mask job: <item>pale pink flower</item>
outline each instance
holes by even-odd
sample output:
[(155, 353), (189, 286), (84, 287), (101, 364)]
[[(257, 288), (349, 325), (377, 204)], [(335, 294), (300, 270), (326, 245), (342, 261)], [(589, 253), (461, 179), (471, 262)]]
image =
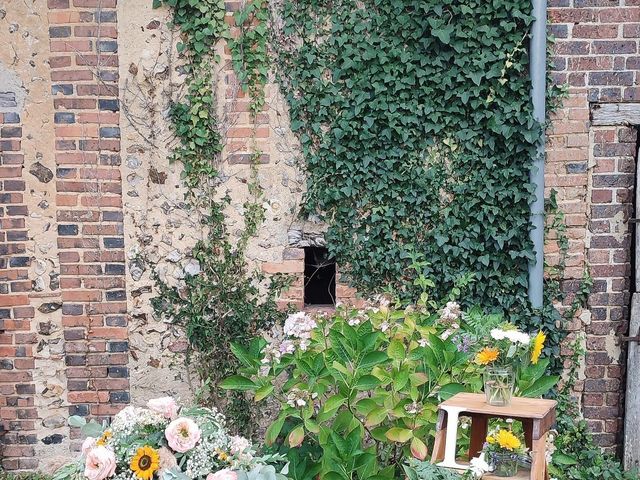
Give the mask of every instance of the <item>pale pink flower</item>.
[(176, 466), (177, 466), (177, 460), (176, 458), (169, 449), (165, 447), (158, 448), (159, 462), (159, 477), (162, 478), (162, 473)]
[(149, 409), (164, 416), (165, 418), (169, 419), (173, 419), (177, 417), (178, 412), (179, 408), (175, 400), (171, 397), (160, 397), (162, 398), (151, 399), (146, 403)]
[(224, 469), (214, 473), (210, 473), (206, 478), (206, 480), (237, 480), (238, 476), (236, 472), (228, 469)]
[(93, 449), (96, 445), (97, 439), (93, 437), (87, 437), (83, 442), (81, 449), (82, 453), (82, 455), (86, 456), (92, 448)]
[(246, 450), (250, 448), (251, 444), (245, 437), (239, 436), (231, 436), (229, 446), (229, 451), (232, 455), (236, 455), (242, 453)]
[(201, 437), (201, 431), (197, 424), (189, 418), (184, 417), (180, 417), (170, 423), (165, 430), (165, 436), (170, 447), (177, 452), (184, 453), (195, 447)]
[(115, 473), (116, 465), (116, 459), (113, 451), (103, 446), (99, 446), (90, 450), (87, 454), (85, 462), (85, 468), (84, 475), (90, 480), (103, 480), (111, 476)]

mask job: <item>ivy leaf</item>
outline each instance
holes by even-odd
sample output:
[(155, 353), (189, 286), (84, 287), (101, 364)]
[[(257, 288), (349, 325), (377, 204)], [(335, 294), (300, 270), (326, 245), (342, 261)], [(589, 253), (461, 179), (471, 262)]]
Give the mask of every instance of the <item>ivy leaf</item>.
[(432, 34), (438, 38), (441, 42), (445, 44), (449, 44), (450, 43), (451, 35), (453, 28), (452, 26), (448, 26), (443, 28), (437, 29), (432, 29)]

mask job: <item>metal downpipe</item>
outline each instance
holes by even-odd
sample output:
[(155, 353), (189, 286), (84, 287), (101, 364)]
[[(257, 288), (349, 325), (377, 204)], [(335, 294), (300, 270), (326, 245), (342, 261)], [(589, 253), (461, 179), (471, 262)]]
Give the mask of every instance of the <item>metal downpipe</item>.
[[(544, 246), (544, 174), (545, 152), (545, 137), (543, 132), (541, 136), (530, 173), (530, 182), (535, 188), (534, 199), (530, 205), (530, 222), (533, 228), (530, 233), (530, 238), (533, 244), (535, 253), (535, 262), (530, 262), (528, 272), (528, 294), (531, 305), (535, 308), (541, 308), (543, 304)], [(533, 14), (535, 19), (531, 29), (530, 50), (530, 73), (532, 85), (532, 91), (533, 115), (535, 120), (544, 124), (546, 117), (546, 51), (547, 45), (546, 22), (547, 0), (533, 0)]]

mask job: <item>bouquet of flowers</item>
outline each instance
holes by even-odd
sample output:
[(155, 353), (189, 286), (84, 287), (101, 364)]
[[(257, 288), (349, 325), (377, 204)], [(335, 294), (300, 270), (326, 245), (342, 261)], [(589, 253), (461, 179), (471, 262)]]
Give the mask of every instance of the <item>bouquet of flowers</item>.
[(534, 364), (538, 363), (543, 348), (546, 337), (543, 332), (539, 332), (532, 338), (529, 334), (522, 332), (513, 324), (505, 323), (498, 328), (492, 329), (490, 333), (491, 339), (476, 356), (476, 363), (483, 365), (487, 365), (503, 367), (512, 366), (516, 363), (523, 361), (530, 361)]
[(229, 435), (226, 430), (224, 417), (214, 409), (195, 407), (181, 407), (170, 397), (149, 400), (146, 408), (128, 406), (116, 415), (110, 425), (88, 422), (82, 417), (70, 417), (70, 426), (82, 427), (82, 432), (88, 435), (82, 446), (82, 456), (76, 461), (61, 468), (54, 476), (54, 480), (77, 480), (84, 478), (91, 480), (153, 480), (188, 480), (195, 479), (218, 480), (276, 480), (287, 479), (270, 464), (282, 459), (276, 456), (258, 457), (248, 440), (242, 437)]
[(515, 375), (532, 366), (526, 373), (532, 381), (527, 384), (527, 388), (531, 387), (536, 381), (540, 380), (548, 390), (557, 379), (550, 377), (542, 378), (548, 362), (541, 362), (540, 367), (537, 367), (544, 345), (546, 337), (544, 333), (540, 332), (532, 336), (521, 331), (513, 324), (505, 323), (490, 331), (490, 338), (482, 342), (483, 348), (475, 355), (475, 364), (485, 366), (484, 380), (486, 397), (488, 404), (502, 406), (509, 405), (515, 384)]
[(501, 477), (507, 477), (514, 476), (517, 472), (519, 459), (526, 454), (526, 449), (522, 440), (512, 429), (508, 428), (497, 427), (491, 431), (487, 437), (483, 452), (488, 458), (494, 474)]

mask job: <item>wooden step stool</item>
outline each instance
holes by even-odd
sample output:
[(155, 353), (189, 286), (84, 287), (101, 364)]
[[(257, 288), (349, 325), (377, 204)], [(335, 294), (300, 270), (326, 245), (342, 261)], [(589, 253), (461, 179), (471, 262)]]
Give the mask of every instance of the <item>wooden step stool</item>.
[[(530, 449), (532, 458), (530, 474), (524, 476), (520, 473), (516, 478), (528, 478), (532, 480), (545, 480), (548, 476), (545, 455), (547, 434), (555, 422), (555, 413), (556, 401), (550, 400), (514, 397), (510, 406), (506, 407), (491, 406), (487, 402), (484, 394), (460, 393), (439, 405), (435, 442), (431, 462), (447, 468), (466, 470), (467, 465), (456, 462), (456, 447), (459, 415), (471, 417), (472, 421), (470, 435), (469, 459), (477, 457), (482, 450), (488, 431), (488, 423), (491, 418), (511, 419), (521, 421), (523, 425), (526, 446)], [(495, 478), (490, 475), (486, 475), (482, 478)]]

